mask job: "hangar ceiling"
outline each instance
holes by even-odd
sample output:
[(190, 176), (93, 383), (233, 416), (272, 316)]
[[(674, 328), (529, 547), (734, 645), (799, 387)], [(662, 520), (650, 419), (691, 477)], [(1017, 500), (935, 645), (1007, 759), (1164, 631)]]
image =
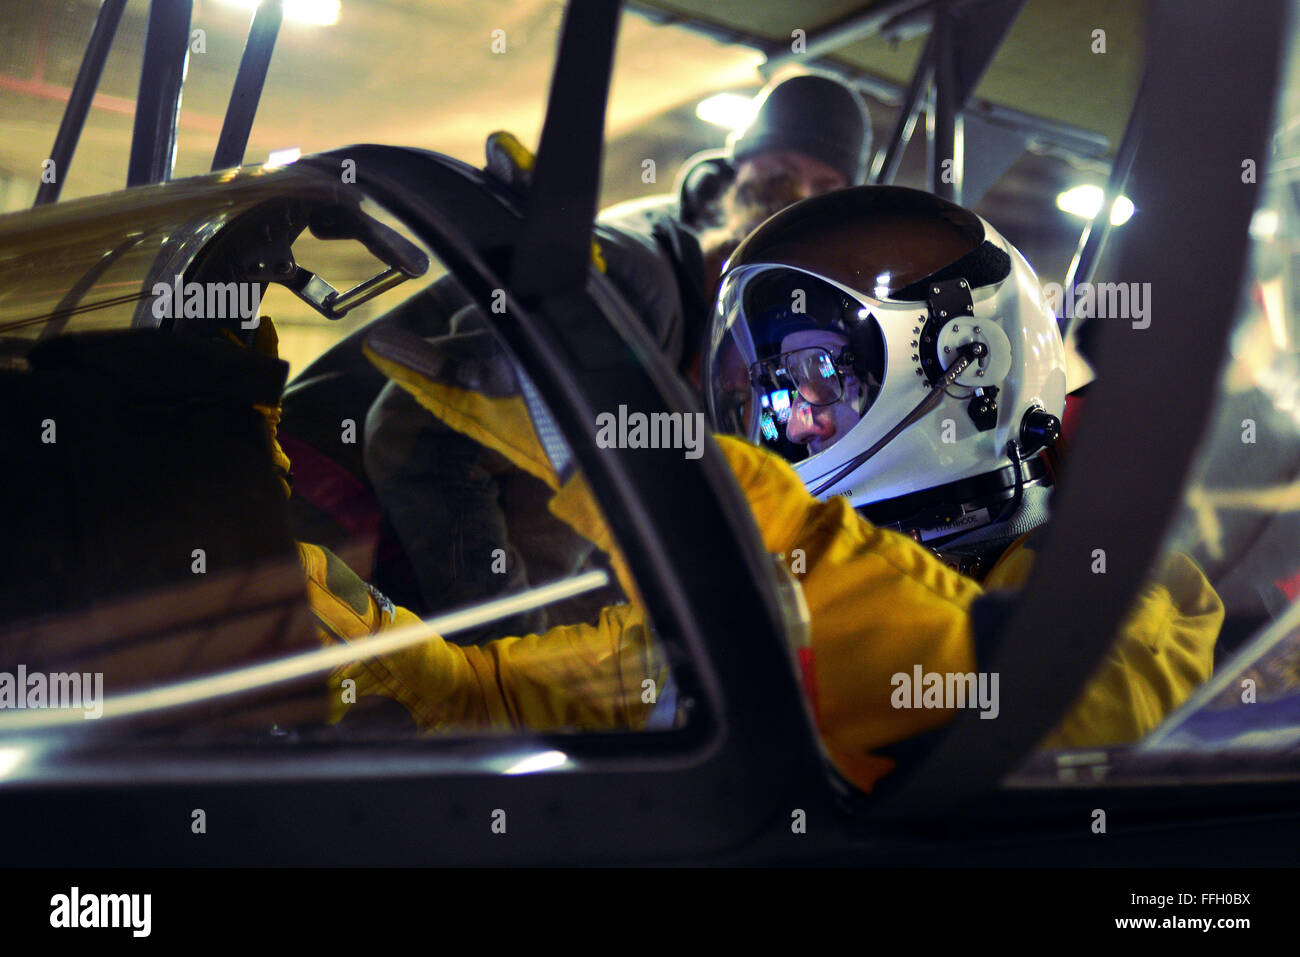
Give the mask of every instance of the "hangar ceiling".
[[(271, 150), (298, 147), (305, 153), (360, 142), (394, 143), (435, 149), (481, 165), (484, 135), (497, 128), (511, 129), (530, 143), (539, 133), (563, 4), (558, 0), (477, 0), (473, 3), (426, 0), (343, 0), (339, 22), (327, 28), (286, 21), (281, 29), (247, 154), (249, 161), (263, 161)], [(0, 35), (0, 167), (16, 180), (35, 180), (48, 153), (99, 6), (90, 0), (3, 0), (5, 28)], [(751, 50), (727, 46), (691, 31), (654, 25), (639, 16), (625, 17), (611, 102), (609, 133), (613, 138), (702, 92), (733, 84), (758, 82), (754, 66), (761, 58)], [(204, 31), (204, 53), (190, 53), (180, 124), (176, 176), (205, 172), (210, 163), (252, 14), (229, 0), (195, 0), (192, 26)], [(130, 0), (63, 195), (66, 199), (123, 187), (135, 99), (138, 90), (148, 1)], [(491, 31), (505, 30), (505, 53), (493, 53)], [(663, 64), (672, 63), (672, 82), (664, 82)]]
[[(1111, 151), (1120, 139), (1140, 77), (1147, 8), (1146, 0), (1028, 0), (975, 92), (975, 97), (1039, 117), (1102, 134), (1111, 141)], [(854, 39), (824, 56), (830, 64), (903, 86), (910, 78), (923, 46), (932, 2), (914, 0), (802, 0), (796, 3), (743, 0), (635, 0), (633, 6), (687, 23), (751, 39), (780, 53), (790, 48), (793, 30), (802, 30), (809, 50), (837, 28), (847, 31), (858, 21), (886, 20), (873, 35)], [(1105, 53), (1093, 52), (1094, 30), (1105, 30)], [(970, 0), (960, 5), (978, 13), (979, 0)]]
[[(306, 153), (366, 142), (432, 148), (480, 166), (485, 134), (504, 127), (532, 144), (539, 135), (563, 5), (560, 0), (342, 0), (339, 21), (328, 27), (286, 21), (281, 29), (245, 159), (262, 163), (273, 150), (296, 148)], [(830, 65), (860, 74), (879, 143), (895, 121), (898, 87), (906, 83), (924, 40), (925, 18), (909, 22), (906, 13), (929, 6), (919, 0), (635, 0), (626, 6), (619, 38), (607, 125), (602, 204), (667, 190), (679, 163), (697, 150), (721, 145), (726, 131), (697, 118), (695, 105), (717, 91), (753, 92), (762, 84), (764, 55), (787, 52), (791, 30), (804, 29), (811, 47), (855, 15), (902, 11), (873, 36), (859, 37), (821, 60), (793, 64), (794, 68)], [(1139, 69), (1145, 3), (1134, 0), (1029, 0), (975, 94), (974, 113), (996, 104), (1105, 137), (1112, 150), (1126, 121)], [(0, 0), (0, 211), (22, 209), (31, 203), (99, 7), (95, 0)], [(1045, 278), (1062, 278), (1079, 224), (1053, 206), (1056, 192), (1081, 181), (1101, 183), (1106, 171), (1104, 142), (1092, 158), (1041, 150), (1023, 155), (976, 207), (1023, 249)], [(149, 0), (130, 0), (63, 191), (65, 200), (124, 187)], [(207, 172), (251, 18), (245, 0), (194, 0), (192, 28), (203, 31), (202, 50), (190, 54), (179, 129), (176, 177)], [(301, 349), (303, 356), (368, 318), (364, 310), (326, 328), (294, 300), (285, 305), (284, 323), (302, 323)], [(367, 278), (372, 264), (348, 249), (332, 248), (320, 271), (339, 286)], [(896, 182), (925, 186), (924, 137), (917, 135), (905, 155)], [(1091, 53), (1092, 30), (1107, 30), (1107, 53)], [(641, 180), (646, 157), (657, 163), (656, 183)], [(505, 30), (505, 52), (492, 52), (494, 30)]]

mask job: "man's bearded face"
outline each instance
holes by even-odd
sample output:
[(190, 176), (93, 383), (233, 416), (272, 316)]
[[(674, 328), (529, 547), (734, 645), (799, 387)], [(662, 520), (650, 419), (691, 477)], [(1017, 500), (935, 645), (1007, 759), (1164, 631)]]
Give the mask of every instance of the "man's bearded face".
[(771, 216), (798, 201), (848, 185), (841, 173), (820, 160), (796, 152), (779, 152), (755, 156), (738, 164), (736, 178), (724, 197), (727, 228), (738, 241)]

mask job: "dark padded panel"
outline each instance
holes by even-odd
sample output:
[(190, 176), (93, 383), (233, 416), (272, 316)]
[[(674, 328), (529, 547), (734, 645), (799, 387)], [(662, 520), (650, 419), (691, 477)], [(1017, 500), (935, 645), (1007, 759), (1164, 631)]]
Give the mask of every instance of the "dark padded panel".
[(1009, 255), (986, 239), (982, 244), (970, 253), (930, 275), (892, 294), (890, 298), (906, 301), (926, 301), (931, 283), (963, 278), (967, 280), (973, 290), (1002, 281), (1011, 273), (1011, 263)]
[[(6, 531), (0, 550), (0, 623), (72, 610), (173, 584), (194, 582), (192, 550), (203, 548), (209, 577), (273, 559), (293, 560), (282, 488), (273, 474), (265, 422), (252, 404), (275, 401), (284, 380), (286, 365), (227, 343), (183, 340), (152, 330), (67, 336), (42, 345), (30, 354), (30, 370), (0, 372), (0, 452)], [(41, 440), (47, 423), (53, 423), (53, 443)]]

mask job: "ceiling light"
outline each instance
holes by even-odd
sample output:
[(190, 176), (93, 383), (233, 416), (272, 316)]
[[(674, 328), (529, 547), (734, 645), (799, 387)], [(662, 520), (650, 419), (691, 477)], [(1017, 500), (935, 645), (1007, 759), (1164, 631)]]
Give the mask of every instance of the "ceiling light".
[(1117, 197), (1112, 206), (1110, 216), (1110, 224), (1113, 226), (1119, 226), (1125, 223), (1131, 218), (1135, 211), (1134, 203), (1127, 197), (1122, 195)]
[(0, 778), (9, 776), (22, 764), (28, 755), (28, 751), (20, 747), (2, 747), (0, 751)]
[(696, 114), (702, 120), (732, 130), (740, 129), (748, 124), (754, 113), (754, 98), (733, 93), (720, 93), (704, 99), (697, 105)]
[[(311, 25), (326, 26), (337, 23), (340, 15), (341, 7), (340, 0), (283, 0), (283, 15), (285, 20)], [(253, 11), (260, 5), (259, 0), (222, 0), (225, 4), (247, 10)]]
[[(1084, 219), (1091, 220), (1095, 218), (1100, 210), (1104, 197), (1104, 192), (1101, 187), (1093, 185), (1085, 185), (1072, 188), (1057, 195), (1056, 204), (1059, 209)], [(1114, 226), (1124, 225), (1136, 211), (1134, 205), (1128, 197), (1121, 195), (1112, 204), (1110, 215), (1110, 223)]]

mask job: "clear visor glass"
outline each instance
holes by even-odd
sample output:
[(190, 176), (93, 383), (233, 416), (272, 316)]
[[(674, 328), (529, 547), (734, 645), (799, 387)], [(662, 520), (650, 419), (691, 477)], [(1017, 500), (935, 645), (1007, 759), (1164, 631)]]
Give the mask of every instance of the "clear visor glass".
[[(807, 403), (814, 406), (830, 405), (844, 397), (843, 376), (839, 362), (829, 349), (822, 347), (806, 347), (781, 354), (773, 359), (761, 360), (750, 367), (751, 382), (761, 389), (768, 388), (782, 389), (796, 393)], [(846, 358), (849, 354), (847, 348), (839, 354)]]
[(883, 343), (878, 326), (862, 302), (819, 278), (795, 270), (772, 269), (748, 283), (744, 273), (725, 282), (718, 303), (719, 316), (709, 342), (707, 396), (715, 427), (777, 451), (790, 461), (797, 461), (837, 443), (860, 420), (883, 381)]

